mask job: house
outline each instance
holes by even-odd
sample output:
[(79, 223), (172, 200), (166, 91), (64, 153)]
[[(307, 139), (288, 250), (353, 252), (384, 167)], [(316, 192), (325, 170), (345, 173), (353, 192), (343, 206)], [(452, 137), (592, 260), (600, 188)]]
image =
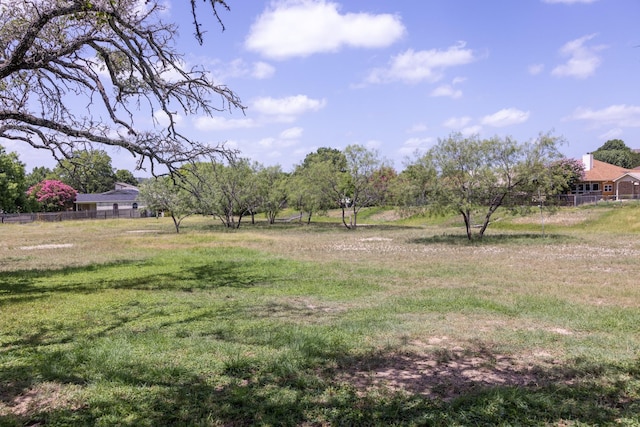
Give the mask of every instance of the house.
[(592, 154), (585, 154), (582, 159), (584, 166), (584, 175), (582, 180), (573, 185), (571, 193), (575, 199), (575, 204), (590, 202), (596, 202), (600, 200), (618, 200), (634, 198), (640, 198), (640, 170), (636, 169), (628, 169), (597, 160), (593, 158)]
[(119, 211), (124, 210), (129, 210), (136, 211), (144, 208), (139, 199), (139, 189), (135, 186), (124, 183), (116, 183), (114, 190), (109, 191), (102, 193), (92, 194), (78, 193), (76, 197), (75, 206), (75, 211), (112, 211), (114, 216), (119, 216)]
[(635, 169), (625, 173), (614, 181), (615, 194), (616, 200), (631, 199), (640, 199), (640, 170)]

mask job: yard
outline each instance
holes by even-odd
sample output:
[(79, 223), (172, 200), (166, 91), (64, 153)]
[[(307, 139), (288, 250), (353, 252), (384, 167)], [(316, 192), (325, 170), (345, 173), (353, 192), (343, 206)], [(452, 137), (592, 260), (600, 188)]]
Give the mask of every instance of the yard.
[(0, 225), (0, 426), (51, 425), (145, 426), (174, 425), (229, 426), (254, 425), (640, 425), (640, 205), (630, 204), (567, 209), (544, 219), (544, 234), (540, 216), (502, 218), (490, 227), (483, 241), (469, 243), (456, 219), (419, 218), (403, 222), (387, 212), (363, 214), (358, 230), (348, 231), (330, 217), (307, 226), (294, 223), (246, 226), (229, 232), (209, 218), (188, 218), (177, 235), (169, 218), (131, 219)]

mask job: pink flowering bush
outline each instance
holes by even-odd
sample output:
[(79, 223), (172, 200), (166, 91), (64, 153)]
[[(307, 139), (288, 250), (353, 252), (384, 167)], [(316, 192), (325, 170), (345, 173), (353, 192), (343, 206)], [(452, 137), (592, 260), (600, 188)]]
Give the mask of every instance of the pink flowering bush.
[(77, 191), (68, 185), (58, 180), (44, 180), (28, 189), (27, 194), (30, 198), (34, 199), (41, 206), (42, 210), (47, 212), (58, 211), (63, 211), (72, 208), (76, 197)]

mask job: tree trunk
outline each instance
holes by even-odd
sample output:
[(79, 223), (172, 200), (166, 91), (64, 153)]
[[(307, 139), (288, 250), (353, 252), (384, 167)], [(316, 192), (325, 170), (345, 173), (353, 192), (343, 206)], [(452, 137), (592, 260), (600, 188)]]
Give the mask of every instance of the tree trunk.
[(471, 220), (471, 216), (470, 211), (468, 208), (465, 212), (465, 210), (460, 210), (461, 215), (462, 214), (465, 224), (467, 236), (469, 241), (473, 240), (472, 239)]
[(345, 210), (344, 206), (340, 209), (342, 209), (342, 221), (344, 225), (347, 229), (351, 229), (351, 227), (346, 221)]
[(482, 238), (490, 222), (490, 218), (495, 212), (502, 204), (505, 197), (506, 197), (506, 193), (504, 193), (497, 197), (489, 207), (489, 209), (485, 217), (485, 219), (479, 233), (479, 238)]
[(177, 234), (179, 234), (180, 223), (174, 215), (173, 212), (171, 215), (176, 231)]

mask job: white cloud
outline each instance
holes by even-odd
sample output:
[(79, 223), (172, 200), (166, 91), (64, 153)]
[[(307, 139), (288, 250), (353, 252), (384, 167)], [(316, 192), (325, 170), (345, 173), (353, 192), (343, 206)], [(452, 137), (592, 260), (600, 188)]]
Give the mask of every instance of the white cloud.
[(251, 72), (251, 76), (257, 79), (266, 79), (272, 77), (275, 73), (275, 67), (265, 62), (260, 61), (253, 64)]
[(317, 53), (335, 52), (344, 47), (367, 48), (387, 47), (401, 38), (405, 33), (405, 28), (398, 16), (390, 14), (347, 13), (340, 14), (340, 4), (325, 0), (280, 0), (272, 3), (270, 7), (261, 14), (253, 24), (245, 41), (245, 47), (266, 57), (282, 60), (293, 57), (305, 57)]
[(435, 140), (431, 137), (424, 138), (410, 138), (406, 140), (400, 148), (399, 151), (400, 154), (407, 156), (411, 155), (417, 152), (422, 153), (426, 152), (433, 144)]
[(513, 108), (508, 109), (503, 109), (493, 114), (485, 116), (481, 121), (481, 124), (490, 126), (495, 127), (503, 127), (522, 123), (527, 121), (531, 113), (520, 110)]
[(637, 127), (640, 127), (640, 106), (628, 105), (613, 105), (603, 109), (595, 110), (584, 108), (579, 108), (568, 118), (574, 120), (584, 120), (590, 122), (595, 126)]
[(541, 0), (545, 3), (552, 4), (588, 4), (596, 2), (598, 0)]
[(462, 129), (460, 131), (464, 136), (468, 136), (479, 135), (482, 131), (482, 126), (478, 125), (472, 125), (474, 126), (469, 126)]
[(265, 62), (260, 61), (250, 64), (241, 59), (235, 59), (227, 63), (216, 62), (210, 67), (213, 68), (212, 73), (216, 81), (225, 81), (231, 78), (244, 78), (248, 77), (258, 79), (266, 79), (272, 77), (275, 73), (275, 68), (271, 65)]
[(533, 75), (537, 75), (541, 74), (544, 70), (544, 64), (533, 64), (529, 66), (528, 69), (529, 74)]
[(462, 98), (462, 90), (456, 89), (451, 85), (446, 84), (437, 87), (431, 92), (430, 96), (435, 97), (449, 97), (455, 99)]
[(443, 123), (443, 126), (453, 129), (458, 129), (462, 128), (466, 126), (470, 123), (472, 119), (471, 118), (467, 116), (462, 116), (464, 117), (454, 117), (450, 118)]
[(417, 83), (422, 81), (435, 82), (441, 80), (446, 69), (451, 67), (469, 64), (478, 58), (471, 49), (465, 49), (466, 42), (458, 42), (457, 44), (450, 47), (445, 50), (438, 50), (436, 49), (417, 51), (410, 49), (396, 56), (391, 59), (388, 68), (379, 68), (372, 70), (366, 80), (367, 83), (385, 83), (395, 81), (401, 81), (409, 83)]
[(302, 136), (303, 132), (303, 128), (299, 127), (292, 127), (294, 128), (290, 128), (286, 129), (280, 133), (280, 138), (283, 139), (290, 140), (294, 139), (298, 139)]
[(552, 75), (560, 77), (566, 77), (587, 78), (594, 74), (596, 69), (601, 65), (601, 58), (596, 54), (606, 47), (602, 45), (596, 46), (588, 46), (585, 44), (596, 36), (596, 34), (591, 34), (571, 41), (565, 44), (560, 50), (561, 55), (569, 58), (567, 62), (552, 69)]
[(226, 130), (252, 128), (256, 126), (256, 124), (251, 118), (235, 119), (229, 119), (221, 117), (212, 117), (200, 116), (194, 120), (194, 124), (195, 128), (201, 131)]
[(309, 98), (305, 95), (298, 95), (282, 98), (278, 98), (266, 97), (255, 99), (252, 103), (253, 110), (265, 115), (275, 118), (279, 121), (286, 122), (294, 121), (296, 117), (305, 113), (317, 111), (323, 108), (326, 104), (326, 99), (315, 99)]

